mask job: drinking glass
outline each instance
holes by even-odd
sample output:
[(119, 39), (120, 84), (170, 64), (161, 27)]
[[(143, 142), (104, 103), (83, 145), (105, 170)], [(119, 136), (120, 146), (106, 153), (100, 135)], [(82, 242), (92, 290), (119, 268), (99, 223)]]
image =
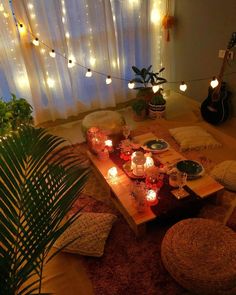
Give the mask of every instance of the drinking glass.
[(183, 172), (178, 172), (178, 184), (177, 197), (180, 198), (184, 196), (186, 192), (185, 191), (183, 188), (186, 184), (187, 182), (187, 173)]
[(123, 130), (123, 134), (126, 140), (127, 140), (130, 134), (130, 130), (131, 131), (129, 126), (128, 125), (124, 125), (122, 129)]

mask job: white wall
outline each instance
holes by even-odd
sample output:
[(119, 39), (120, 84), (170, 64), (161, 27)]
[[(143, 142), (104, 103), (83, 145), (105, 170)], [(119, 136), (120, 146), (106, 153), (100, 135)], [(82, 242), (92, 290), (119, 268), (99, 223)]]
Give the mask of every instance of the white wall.
[[(176, 22), (175, 26), (171, 31), (171, 44), (167, 45), (172, 48), (170, 57), (172, 62), (171, 68), (172, 72), (170, 79), (173, 81), (195, 79), (199, 78), (217, 76), (220, 70), (223, 60), (218, 58), (218, 53), (219, 49), (226, 49), (231, 36), (232, 32), (236, 31), (236, 0), (175, 0), (175, 10)], [(205, 80), (206, 81), (190, 82), (185, 94), (199, 101), (203, 101), (207, 97), (209, 81)], [(236, 74), (230, 76), (226, 76), (223, 80), (227, 82), (228, 87), (233, 93), (231, 100), (233, 105), (233, 115), (236, 116)], [(236, 47), (234, 47), (234, 59), (231, 63), (231, 66), (228, 65), (225, 72), (236, 72)], [(178, 84), (170, 84), (171, 89), (177, 89)]]

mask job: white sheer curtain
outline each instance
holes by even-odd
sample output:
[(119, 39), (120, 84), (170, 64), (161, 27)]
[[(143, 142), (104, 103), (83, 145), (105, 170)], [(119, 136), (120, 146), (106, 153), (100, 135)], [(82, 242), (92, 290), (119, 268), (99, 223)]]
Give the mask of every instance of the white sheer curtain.
[[(0, 50), (1, 61), (0, 66), (0, 75), (1, 95), (12, 92), (27, 99), (33, 105), (36, 124), (59, 118), (67, 118), (89, 110), (116, 106), (117, 103), (126, 101), (136, 94), (134, 90), (129, 90), (127, 86), (128, 81), (134, 77), (131, 67), (135, 65), (139, 67), (148, 67), (151, 63), (156, 72), (162, 65), (162, 40), (161, 19), (165, 11), (165, 0), (39, 0), (13, 0), (12, 5), (16, 21), (23, 24), (27, 31), (23, 33), (19, 33), (14, 21), (8, 1), (2, 0), (0, 23), (1, 27), (0, 36), (1, 45)], [(91, 78), (84, 77), (88, 67), (92, 70), (93, 74)], [(108, 74), (112, 77), (112, 84), (106, 85), (105, 80)], [(76, 63), (73, 68), (68, 68), (68, 58)], [(39, 46), (33, 46), (32, 41), (36, 36), (39, 40)], [(49, 53), (53, 48), (57, 54), (55, 58), (50, 57)], [(4, 16), (5, 12), (9, 16)]]

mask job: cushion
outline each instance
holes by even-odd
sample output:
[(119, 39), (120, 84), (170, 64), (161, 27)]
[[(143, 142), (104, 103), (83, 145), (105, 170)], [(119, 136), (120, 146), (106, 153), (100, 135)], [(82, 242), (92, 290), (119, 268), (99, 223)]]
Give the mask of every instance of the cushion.
[(213, 177), (219, 182), (226, 188), (233, 191), (236, 191), (236, 161), (231, 160), (227, 160), (218, 164), (213, 168), (211, 172), (211, 176)]
[(90, 127), (97, 127), (108, 132), (108, 134), (117, 134), (121, 132), (122, 131), (122, 127), (125, 123), (125, 121), (122, 115), (116, 111), (104, 110), (100, 110), (102, 111), (96, 111), (86, 115), (82, 121), (82, 130), (85, 134)]
[(57, 248), (62, 248), (69, 242), (75, 239), (76, 240), (61, 250), (67, 252), (74, 253), (82, 255), (99, 257), (103, 255), (105, 243), (112, 227), (113, 223), (117, 218), (115, 215), (108, 213), (90, 213), (86, 212), (81, 214), (78, 218), (61, 236), (53, 246)]
[(200, 149), (209, 148), (220, 147), (221, 145), (212, 135), (199, 126), (189, 126), (185, 127), (179, 127), (171, 129), (169, 129), (170, 134), (171, 134), (180, 146), (180, 148), (182, 151), (194, 149)]

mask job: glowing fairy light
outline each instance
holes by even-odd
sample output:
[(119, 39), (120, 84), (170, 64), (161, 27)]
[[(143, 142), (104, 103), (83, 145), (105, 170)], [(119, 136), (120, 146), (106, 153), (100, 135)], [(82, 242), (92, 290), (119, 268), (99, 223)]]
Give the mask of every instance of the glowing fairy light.
[(18, 26), (19, 31), (22, 35), (23, 34), (26, 32), (26, 28), (25, 27), (21, 22)]
[(49, 53), (49, 55), (53, 58), (55, 58), (56, 54), (54, 49), (52, 49)]
[(180, 90), (184, 92), (186, 91), (187, 87), (187, 86), (183, 80), (179, 87)]
[(159, 85), (154, 85), (153, 84), (152, 89), (155, 94), (159, 89), (160, 88)]
[(112, 80), (110, 75), (108, 75), (106, 79), (106, 84), (108, 85), (112, 83)]
[(85, 75), (87, 77), (91, 77), (92, 76), (92, 72), (91, 69), (88, 69)]
[(35, 46), (39, 46), (39, 39), (36, 37), (32, 42)]
[(219, 84), (219, 83), (216, 77), (213, 77), (212, 81), (210, 83), (211, 87), (214, 88), (218, 86)]
[(74, 67), (75, 64), (73, 60), (71, 59), (69, 59), (68, 62), (68, 68), (70, 68)]
[(55, 84), (55, 80), (51, 78), (47, 78), (47, 84), (49, 88), (53, 88)]
[(132, 83), (131, 80), (128, 84), (128, 88), (131, 89), (133, 89), (135, 85), (133, 81)]

